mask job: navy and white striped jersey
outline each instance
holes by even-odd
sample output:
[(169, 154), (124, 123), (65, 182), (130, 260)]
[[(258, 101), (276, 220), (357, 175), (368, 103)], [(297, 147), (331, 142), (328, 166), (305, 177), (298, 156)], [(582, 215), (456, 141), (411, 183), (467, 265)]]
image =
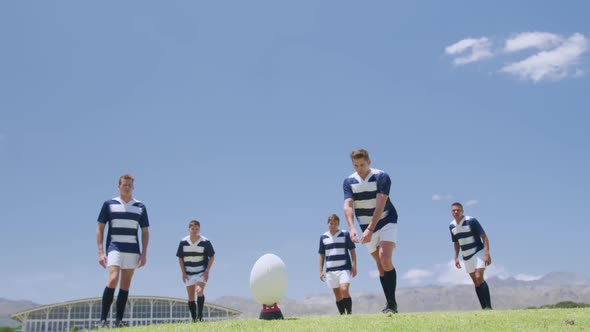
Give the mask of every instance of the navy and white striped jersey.
[(355, 244), (351, 241), (349, 233), (347, 231), (339, 230), (334, 236), (329, 232), (322, 234), (320, 238), (319, 253), (325, 255), (326, 272), (345, 270), (352, 270), (351, 257), (350, 259), (349, 250), (355, 249)]
[[(380, 170), (371, 168), (371, 171), (364, 181), (356, 172), (344, 180), (343, 186), (344, 194), (344, 199), (352, 198), (356, 217), (358, 221), (362, 231), (364, 231), (370, 223), (374, 213), (376, 205), (376, 198), (378, 193), (382, 194), (389, 195), (391, 185), (391, 181), (387, 173)], [(380, 220), (373, 231), (379, 230), (388, 223), (397, 223), (398, 216), (396, 210), (388, 196), (388, 198)]]
[(464, 260), (467, 260), (484, 248), (481, 238), (481, 234), (485, 234), (484, 230), (476, 218), (468, 216), (465, 216), (458, 224), (454, 219), (449, 226), (451, 237), (453, 242), (458, 242), (460, 246)]
[(189, 236), (185, 236), (180, 242), (178, 247), (176, 256), (183, 259), (186, 275), (195, 275), (204, 272), (208, 264), (210, 257), (214, 256), (215, 252), (210, 240), (203, 236), (196, 242), (192, 243)]
[(106, 242), (107, 254), (112, 251), (117, 251), (123, 253), (130, 253), (141, 254), (138, 238), (138, 228), (149, 227), (149, 223), (147, 211), (145, 205), (140, 201), (133, 199), (126, 204), (120, 197), (118, 197), (104, 202), (98, 218), (98, 222), (104, 224), (108, 224), (108, 230)]

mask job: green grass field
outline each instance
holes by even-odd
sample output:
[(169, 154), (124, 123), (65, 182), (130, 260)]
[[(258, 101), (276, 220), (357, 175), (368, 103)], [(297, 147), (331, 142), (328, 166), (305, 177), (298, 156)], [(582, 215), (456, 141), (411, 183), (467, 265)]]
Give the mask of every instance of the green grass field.
[(302, 331), (431, 331), (575, 331), (590, 330), (590, 308), (577, 308), (575, 309), (540, 309), (518, 310), (468, 311), (415, 313), (391, 315), (379, 315), (321, 316), (289, 317), (284, 320), (274, 321), (265, 321), (254, 319), (196, 323), (190, 324), (176, 324), (125, 328), (123, 331), (133, 332), (164, 331), (162, 332), (203, 331), (285, 331), (289, 332)]

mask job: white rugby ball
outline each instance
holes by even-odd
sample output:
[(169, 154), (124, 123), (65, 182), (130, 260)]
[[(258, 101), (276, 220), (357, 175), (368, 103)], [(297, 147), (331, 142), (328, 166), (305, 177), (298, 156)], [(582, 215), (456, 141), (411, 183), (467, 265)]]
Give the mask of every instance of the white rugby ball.
[(286, 293), (288, 285), (287, 271), (284, 262), (277, 256), (273, 254), (265, 254), (256, 261), (251, 271), (250, 278), (250, 289), (254, 298), (259, 304), (269, 306), (280, 302), (284, 297)]

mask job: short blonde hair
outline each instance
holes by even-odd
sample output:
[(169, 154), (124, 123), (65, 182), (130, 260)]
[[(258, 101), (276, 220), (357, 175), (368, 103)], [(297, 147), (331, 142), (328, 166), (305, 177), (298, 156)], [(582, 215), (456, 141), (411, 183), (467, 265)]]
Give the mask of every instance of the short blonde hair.
[(367, 150), (363, 149), (357, 149), (353, 151), (352, 151), (350, 156), (352, 160), (359, 159), (369, 160), (369, 154)]
[(332, 221), (334, 221), (338, 222), (338, 224), (340, 223), (340, 219), (339, 219), (338, 215), (334, 214), (331, 214), (328, 219), (327, 223), (328, 223)]
[(132, 180), (130, 181), (134, 182), (134, 177), (130, 174), (125, 174), (121, 176), (120, 175), (119, 181), (119, 185), (121, 184), (123, 180)]

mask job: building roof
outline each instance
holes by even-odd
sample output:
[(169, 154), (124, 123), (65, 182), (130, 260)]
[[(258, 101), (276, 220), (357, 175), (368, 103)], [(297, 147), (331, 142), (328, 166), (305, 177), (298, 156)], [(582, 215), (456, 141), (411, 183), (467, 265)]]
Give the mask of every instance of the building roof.
[[(23, 323), (27, 316), (32, 313), (36, 312), (60, 307), (67, 306), (84, 303), (89, 303), (93, 302), (102, 301), (102, 297), (95, 297), (93, 298), (88, 298), (68, 301), (45, 305), (38, 306), (33, 308), (21, 311), (10, 314), (11, 318), (20, 322)], [(160, 300), (176, 302), (182, 303), (186, 303), (186, 299), (158, 296), (129, 296), (128, 300)], [(210, 308), (229, 312), (231, 315), (236, 316), (242, 313), (237, 310), (209, 303), (205, 303), (205, 307), (206, 306)]]

